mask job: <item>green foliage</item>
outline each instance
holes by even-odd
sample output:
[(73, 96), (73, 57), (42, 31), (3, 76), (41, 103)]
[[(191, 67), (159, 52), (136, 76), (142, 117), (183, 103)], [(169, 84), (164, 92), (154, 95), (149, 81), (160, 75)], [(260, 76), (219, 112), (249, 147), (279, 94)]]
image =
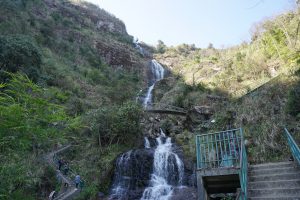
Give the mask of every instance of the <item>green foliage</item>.
[(131, 102), (127, 102), (121, 106), (113, 106), (103, 107), (92, 112), (87, 115), (86, 120), (89, 125), (90, 124), (91, 129), (93, 133), (98, 139), (98, 144), (101, 146), (105, 146), (113, 143), (119, 141), (117, 142), (123, 143), (130, 144), (135, 141), (135, 137), (140, 133), (140, 128), (139, 121), (141, 117), (142, 113), (141, 107), (135, 103)]
[(167, 47), (164, 43), (163, 41), (159, 40), (158, 41), (158, 45), (157, 43), (156, 50), (157, 52), (162, 54), (163, 53), (165, 52)]
[(19, 8), (24, 8), (29, 0), (1, 0), (0, 4), (0, 8), (11, 9), (11, 10), (15, 10)]
[(40, 67), (42, 61), (40, 52), (36, 45), (35, 45), (29, 37), (22, 35), (17, 35), (13, 36), (1, 36), (0, 39), (0, 69), (9, 71), (11, 72), (15, 72), (21, 68), (36, 67)]
[(28, 75), (32, 80), (37, 81), (39, 74), (39, 69), (41, 65), (42, 61), (41, 53), (39, 49), (29, 37), (22, 35), (15, 35), (11, 36), (0, 36), (0, 70), (5, 70), (11, 72), (15, 72), (20, 70)]
[(214, 49), (214, 47), (212, 43), (209, 43), (207, 48), (210, 49)]
[(287, 106), (287, 112), (293, 116), (299, 116), (300, 118), (300, 81), (298, 81), (298, 82), (289, 92)]
[[(102, 146), (100, 154), (98, 145), (92, 145), (99, 141), (98, 133), (93, 129), (93, 137), (87, 137), (90, 145), (87, 149), (102, 157), (97, 157), (97, 168), (87, 160), (83, 160), (79, 163), (85, 170), (81, 172), (88, 181), (94, 180), (95, 172), (100, 169), (98, 173), (112, 171), (112, 161), (123, 151), (127, 150), (129, 143), (134, 144), (139, 129), (138, 118), (141, 114), (140, 108), (133, 103), (122, 104), (132, 98), (141, 85), (139, 78), (142, 72), (139, 67), (127, 66), (119, 70), (105, 63), (105, 59), (111, 52), (127, 50), (133, 63), (141, 63), (141, 59), (133, 49), (132, 44), (132, 37), (126, 34), (114, 33), (97, 29), (95, 23), (99, 16), (101, 20), (114, 23), (114, 27), (125, 30), (124, 23), (105, 11), (82, 1), (76, 3), (63, 1), (51, 2), (36, 0), (0, 0), (0, 123), (0, 180), (0, 199), (44, 199), (49, 189), (55, 185), (53, 180), (43, 188), (44, 182), (48, 183), (53, 174), (44, 172), (40, 158), (56, 143), (75, 142), (80, 143), (86, 136), (84, 131), (86, 127), (102, 126), (112, 129), (105, 132), (99, 131), (104, 135), (100, 137)], [(98, 109), (100, 105), (104, 107), (103, 119), (107, 119), (109, 124), (104, 126), (100, 118), (84, 121), (81, 116), (88, 117), (92, 109)], [(99, 187), (99, 183), (91, 185), (84, 198), (88, 198), (94, 195)], [(78, 151), (73, 159), (80, 157), (88, 157), (84, 147), (82, 151)], [(102, 184), (101, 188), (109, 187), (110, 174), (105, 176), (107, 185)], [(28, 76), (18, 74), (12, 75), (5, 72), (15, 73), (22, 72)], [(97, 47), (98, 40), (105, 46)], [(109, 47), (112, 51), (108, 53), (104, 47)], [(133, 141), (127, 141), (128, 137)]]
[(37, 154), (40, 148), (45, 148), (51, 144), (52, 140), (58, 141), (64, 137), (63, 131), (68, 119), (62, 107), (51, 103), (43, 97), (45, 92), (32, 82), (25, 76), (20, 74), (12, 75), (9, 82), (5, 85), (1, 85), (0, 100), (0, 150), (1, 154), (0, 175), (1, 180), (0, 187), (0, 195), (7, 197), (13, 194), (13, 199), (23, 198), (30, 199), (23, 191), (28, 190), (34, 190), (35, 185), (39, 180), (32, 173), (34, 163), (27, 163), (27, 158), (32, 153)]

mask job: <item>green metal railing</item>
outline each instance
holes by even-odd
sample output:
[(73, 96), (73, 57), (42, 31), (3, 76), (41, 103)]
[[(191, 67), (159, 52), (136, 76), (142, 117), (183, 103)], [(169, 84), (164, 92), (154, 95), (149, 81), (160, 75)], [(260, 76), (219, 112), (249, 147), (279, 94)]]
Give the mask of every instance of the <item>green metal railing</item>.
[(289, 146), (291, 150), (293, 156), (296, 161), (297, 159), (299, 166), (300, 164), (300, 149), (299, 147), (289, 132), (286, 128), (284, 128), (285, 132), (285, 136), (287, 140)]
[(199, 170), (205, 169), (224, 168), (232, 168), (239, 169), (239, 174), (241, 190), (238, 199), (243, 200), (247, 200), (247, 187), (248, 175), (247, 177), (248, 168), (247, 155), (244, 143), (242, 127), (238, 129), (229, 130), (213, 133), (198, 135), (196, 137), (197, 168)]
[(240, 163), (241, 142), (242, 134), (241, 129), (234, 129), (220, 132), (198, 135), (196, 136), (196, 140), (197, 162), (197, 169), (217, 168), (226, 167), (239, 167)]
[(239, 175), (240, 181), (241, 191), (239, 199), (242, 200), (247, 200), (247, 192), (248, 174), (248, 165), (246, 149), (244, 143), (242, 128), (241, 130), (240, 128), (242, 137), (241, 142), (241, 146), (240, 163), (240, 170)]

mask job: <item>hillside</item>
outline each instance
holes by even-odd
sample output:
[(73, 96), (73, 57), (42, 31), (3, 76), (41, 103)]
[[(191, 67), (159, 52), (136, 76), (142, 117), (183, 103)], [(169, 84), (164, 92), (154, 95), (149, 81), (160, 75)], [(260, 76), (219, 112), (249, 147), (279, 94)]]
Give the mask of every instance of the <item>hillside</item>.
[[(299, 11), (295, 10), (264, 21), (254, 27), (251, 42), (225, 49), (216, 49), (212, 45), (204, 49), (197, 48), (193, 45), (184, 44), (174, 47), (167, 47), (161, 42), (157, 47), (156, 59), (167, 67), (177, 76), (177, 80), (171, 79), (161, 82), (155, 91), (157, 97), (155, 101), (174, 105), (193, 110), (195, 108), (207, 110), (207, 114), (203, 113), (198, 116), (192, 116), (185, 126), (185, 134), (176, 136), (183, 145), (190, 157), (195, 158), (194, 148), (190, 148), (193, 143), (194, 137), (190, 133), (200, 133), (213, 132), (217, 130), (224, 130), (235, 127), (241, 127), (245, 129), (246, 138), (251, 144), (249, 148), (250, 161), (256, 163), (265, 161), (278, 160), (288, 156), (288, 150), (284, 148), (283, 127), (287, 126), (293, 129), (296, 139), (300, 138), (299, 131), (300, 127), (299, 120), (299, 72), (300, 56), (299, 51), (300, 47), (299, 36)], [(174, 135), (174, 130), (169, 130)]]
[[(133, 37), (127, 33), (125, 24), (115, 16), (96, 6), (81, 0), (0, 0), (0, 184), (0, 199), (46, 199), (51, 191), (60, 189), (62, 185), (58, 183), (54, 169), (47, 165), (45, 155), (67, 145), (73, 145), (61, 154), (62, 158), (69, 163), (70, 168), (85, 180), (85, 188), (76, 199), (95, 199), (100, 192), (108, 196), (113, 181), (114, 173), (118, 175), (116, 183), (128, 190), (132, 196), (141, 197), (150, 185), (155, 152), (159, 146), (164, 150), (160, 164), (179, 170), (177, 180), (172, 184), (161, 184), (168, 187), (171, 196), (173, 186), (180, 186), (176, 194), (180, 200), (186, 198), (187, 193), (195, 199), (195, 135), (198, 134), (240, 127), (244, 128), (250, 164), (286, 159), (291, 157), (283, 138), (283, 126), (288, 127), (296, 140), (300, 141), (300, 36), (299, 8), (264, 21), (253, 27), (252, 38), (250, 42), (224, 49), (215, 49), (212, 44), (207, 48), (198, 48), (194, 45), (183, 44), (175, 47), (167, 47), (161, 40), (156, 48), (144, 43), (133, 44)], [(149, 90), (150, 103), (160, 103), (180, 107), (187, 111), (187, 116), (177, 116), (145, 113), (139, 101)], [(169, 154), (176, 157), (168, 159)], [(163, 175), (169, 168), (164, 168)], [(178, 166), (174, 168), (174, 160)], [(172, 173), (168, 178), (174, 178)], [(153, 61), (153, 57), (159, 62)]]
[(126, 28), (123, 22), (109, 13), (91, 4), (78, 0), (1, 0), (0, 5), (0, 101), (0, 144), (1, 150), (0, 163), (0, 199), (44, 199), (54, 189), (59, 187), (56, 183), (54, 171), (45, 164), (43, 157), (46, 152), (63, 145), (72, 143), (74, 147), (66, 155), (72, 169), (81, 174), (87, 182), (82, 198), (87, 198), (93, 196), (100, 190), (107, 191), (111, 177), (113, 166), (113, 162), (118, 154), (131, 147), (138, 138), (139, 126), (140, 108), (134, 101), (139, 90), (144, 87), (144, 67), (146, 63), (132, 43), (133, 37), (127, 34)]

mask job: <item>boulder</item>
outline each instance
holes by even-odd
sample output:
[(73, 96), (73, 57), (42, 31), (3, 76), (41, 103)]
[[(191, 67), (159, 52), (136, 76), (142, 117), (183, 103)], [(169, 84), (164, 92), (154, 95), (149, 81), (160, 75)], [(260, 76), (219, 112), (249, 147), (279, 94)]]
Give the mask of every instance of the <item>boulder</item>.
[(153, 169), (154, 148), (150, 148), (146, 149), (139, 149), (131, 150), (119, 156), (116, 162), (116, 166), (112, 189), (110, 199), (137, 199), (141, 198), (142, 194), (144, 190), (149, 184), (149, 183)]
[(194, 106), (193, 108), (189, 110), (185, 121), (184, 123), (185, 127), (191, 130), (201, 123), (206, 121), (210, 119), (214, 112), (212, 108), (208, 106)]

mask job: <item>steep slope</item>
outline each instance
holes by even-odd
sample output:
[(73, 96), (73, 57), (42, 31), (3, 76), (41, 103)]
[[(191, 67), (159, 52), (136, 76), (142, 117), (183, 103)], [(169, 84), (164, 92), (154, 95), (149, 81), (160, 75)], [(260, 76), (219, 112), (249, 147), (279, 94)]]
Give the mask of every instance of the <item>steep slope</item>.
[(86, 188), (80, 196), (85, 199), (94, 197), (100, 190), (105, 192), (109, 185), (111, 178), (113, 163), (118, 154), (133, 146), (139, 136), (139, 120), (141, 113), (140, 107), (134, 101), (139, 90), (144, 87), (144, 77), (147, 60), (141, 56), (132, 43), (133, 37), (127, 34), (125, 24), (116, 17), (94, 5), (78, 0), (0, 0), (0, 7), (0, 144), (1, 154), (0, 175), (1, 181), (0, 198), (9, 199), (45, 199), (52, 190), (60, 187), (56, 183), (54, 171), (43, 162), (43, 156), (52, 149), (62, 145), (72, 143), (76, 145), (63, 154), (63, 158), (69, 162), (70, 166), (87, 180)]
[[(185, 126), (184, 134), (180, 134), (176, 136), (186, 150), (185, 153), (195, 158), (194, 148), (190, 148), (190, 145), (194, 145), (192, 133), (202, 133), (228, 129), (235, 127), (244, 127), (247, 140), (250, 141), (249, 153), (251, 157), (251, 162), (258, 163), (267, 160), (278, 160), (289, 156), (282, 137), (283, 131), (282, 126), (288, 126), (294, 130), (294, 137), (299, 138), (299, 97), (299, 52), (300, 46), (299, 39), (299, 7), (294, 10), (264, 21), (254, 28), (251, 42), (226, 49), (215, 49), (212, 45), (206, 49), (200, 49), (192, 45), (183, 44), (176, 47), (167, 47), (160, 44), (157, 48), (158, 52), (155, 56), (158, 61), (168, 67), (177, 77), (160, 83), (155, 91), (157, 95), (156, 101), (182, 107), (190, 111), (188, 120), (182, 122)], [(173, 125), (169, 124), (170, 133), (176, 135), (177, 130), (171, 130), (176, 126), (176, 120), (169, 119), (169, 123), (173, 121)]]

